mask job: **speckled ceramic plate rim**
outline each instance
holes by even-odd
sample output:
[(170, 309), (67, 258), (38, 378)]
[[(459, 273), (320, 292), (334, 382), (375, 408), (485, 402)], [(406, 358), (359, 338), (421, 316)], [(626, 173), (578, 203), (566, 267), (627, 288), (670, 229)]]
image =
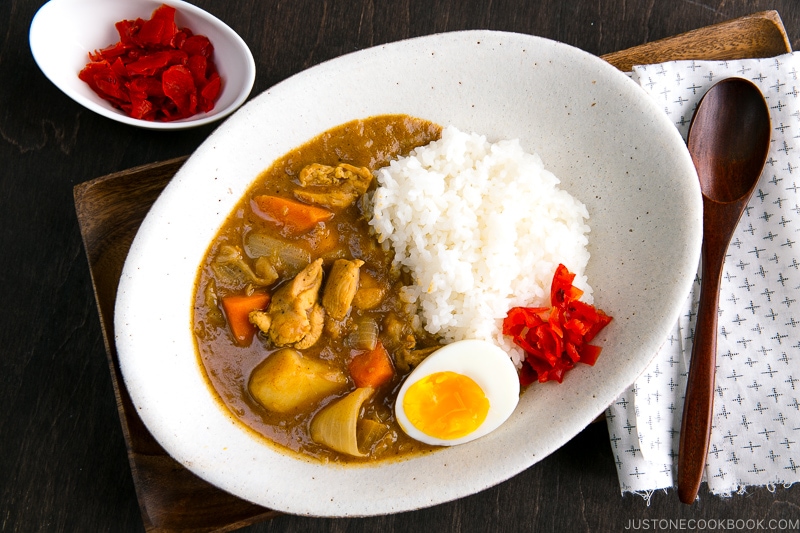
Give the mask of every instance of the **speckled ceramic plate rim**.
[[(564, 44), (528, 35), (480, 30), (431, 35), (356, 52), (306, 70), (266, 91), (234, 114), (190, 157), (153, 206), (133, 242), (120, 280), (115, 317), (115, 338), (125, 383), (139, 415), (157, 440), (182, 465), (226, 491), (266, 507), (295, 514), (322, 516), (365, 516), (417, 509), (470, 495), (508, 479), (550, 454), (588, 425), (642, 372), (676, 321), (694, 278), (700, 255), (702, 207), (696, 173), (681, 137), (661, 109), (629, 78), (597, 57)], [(213, 234), (257, 175), (279, 156), (329, 128), (349, 120), (385, 113), (405, 113), (484, 134), (491, 140), (519, 137), (524, 149), (539, 153), (567, 190), (587, 204), (591, 217), (589, 278), (598, 304), (615, 318), (598, 341), (605, 348), (595, 367), (578, 366), (562, 384), (537, 385), (524, 393), (514, 415), (494, 433), (470, 443), (412, 459), (357, 467), (325, 465), (281, 453), (252, 435), (213, 399), (199, 370), (192, 340), (190, 311), (196, 270)]]

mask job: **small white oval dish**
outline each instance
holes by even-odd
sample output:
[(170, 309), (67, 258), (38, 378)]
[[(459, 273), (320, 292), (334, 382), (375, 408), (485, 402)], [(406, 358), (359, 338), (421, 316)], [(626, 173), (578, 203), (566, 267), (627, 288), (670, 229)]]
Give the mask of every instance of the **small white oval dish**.
[(241, 37), (222, 21), (202, 9), (181, 0), (171, 0), (167, 3), (177, 10), (175, 21), (179, 28), (188, 27), (193, 33), (207, 36), (214, 47), (214, 60), (223, 82), (222, 89), (213, 109), (206, 113), (201, 112), (189, 118), (168, 122), (156, 122), (132, 118), (102, 99), (77, 75), (89, 61), (88, 53), (112, 45), (120, 40), (114, 24), (120, 20), (149, 19), (155, 9), (165, 2), (161, 0), (50, 0), (39, 9), (32, 21), (29, 33), (29, 42), (34, 59), (46, 77), (68, 96), (93, 112), (122, 123), (152, 130), (178, 130), (196, 127), (212, 123), (228, 116), (244, 103), (251, 91), (255, 80), (255, 63), (251, 52)]
[[(115, 338), (124, 379), (136, 409), (154, 436), (175, 459), (203, 478), (229, 492), (272, 509), (297, 514), (321, 516), (359, 516), (392, 513), (427, 507), (472, 494), (508, 479), (552, 453), (587, 426), (643, 371), (674, 325), (693, 281), (700, 255), (702, 205), (697, 177), (686, 147), (673, 124), (636, 84), (601, 59), (567, 45), (528, 35), (489, 31), (467, 31), (428, 36), (368, 49), (335, 59), (300, 73), (259, 95), (217, 129), (185, 164), (153, 206), (132, 244), (119, 285), (115, 321)], [(191, 331), (191, 305), (198, 266), (218, 228), (256, 177), (278, 157), (332, 127), (351, 120), (386, 113), (403, 113), (486, 135), (490, 141), (519, 137), (524, 150), (540, 154), (546, 167), (562, 180), (562, 187), (587, 205), (591, 218), (589, 278), (597, 305), (615, 318), (596, 341), (604, 350), (595, 367), (580, 365), (561, 383), (535, 384), (524, 392), (513, 415), (494, 432), (472, 442), (406, 460), (352, 467), (318, 463), (285, 453), (255, 437), (215, 400), (199, 366)]]

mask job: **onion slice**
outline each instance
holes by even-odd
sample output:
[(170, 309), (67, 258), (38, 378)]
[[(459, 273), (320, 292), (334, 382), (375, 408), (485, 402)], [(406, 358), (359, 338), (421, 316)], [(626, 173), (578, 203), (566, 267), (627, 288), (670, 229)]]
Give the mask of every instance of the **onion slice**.
[(311, 422), (311, 435), (313, 440), (336, 451), (358, 457), (365, 457), (366, 455), (358, 450), (357, 433), (357, 424), (362, 404), (373, 394), (374, 389), (367, 387), (363, 387), (355, 390), (344, 397), (330, 404), (320, 411)]

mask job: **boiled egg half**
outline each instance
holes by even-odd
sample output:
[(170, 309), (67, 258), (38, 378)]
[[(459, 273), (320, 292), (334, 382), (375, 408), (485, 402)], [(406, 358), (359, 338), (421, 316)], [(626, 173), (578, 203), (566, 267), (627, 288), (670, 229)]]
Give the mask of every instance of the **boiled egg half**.
[(517, 370), (506, 352), (491, 342), (480, 340), (463, 340), (446, 345), (429, 355), (408, 376), (399, 391), (395, 406), (396, 419), (403, 431), (411, 437), (427, 444), (449, 446), (465, 443), (483, 436), (500, 426), (513, 412), (519, 401), (520, 388)]

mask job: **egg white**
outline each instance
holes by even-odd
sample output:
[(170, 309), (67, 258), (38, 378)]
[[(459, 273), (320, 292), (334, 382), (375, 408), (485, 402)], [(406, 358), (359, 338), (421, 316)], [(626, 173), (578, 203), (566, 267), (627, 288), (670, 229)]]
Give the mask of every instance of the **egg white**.
[[(516, 368), (507, 353), (498, 346), (488, 341), (470, 339), (454, 342), (439, 349), (428, 356), (409, 374), (399, 391), (395, 405), (396, 419), (405, 433), (416, 440), (433, 445), (451, 446), (465, 443), (484, 436), (499, 427), (512, 413), (518, 404), (520, 391), (519, 379)], [(425, 434), (413, 425), (404, 411), (403, 404), (406, 392), (411, 385), (431, 374), (446, 371), (452, 371), (469, 377), (477, 383), (484, 392), (490, 404), (486, 419), (473, 432), (457, 439), (441, 439)]]

